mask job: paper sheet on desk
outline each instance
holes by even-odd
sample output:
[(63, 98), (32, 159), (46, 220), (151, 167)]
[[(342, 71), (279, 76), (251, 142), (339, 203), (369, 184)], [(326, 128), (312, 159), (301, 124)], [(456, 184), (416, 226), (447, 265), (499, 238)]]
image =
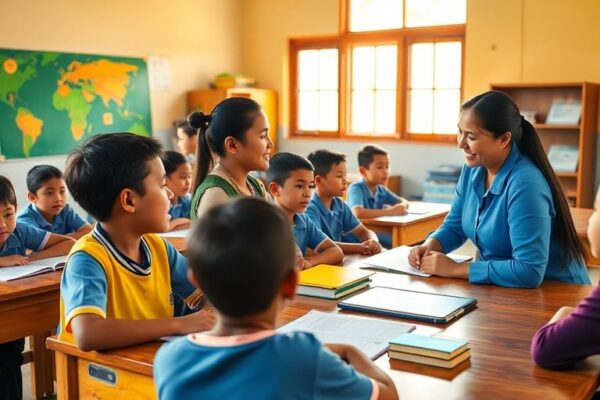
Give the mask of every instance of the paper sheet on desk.
[(166, 238), (170, 237), (175, 238), (185, 238), (188, 236), (190, 229), (185, 229), (181, 230), (176, 230), (168, 232), (160, 233), (159, 234), (160, 237)]
[[(408, 261), (408, 257), (411, 247), (409, 246), (400, 246), (389, 250), (385, 251), (360, 261), (366, 265), (361, 265), (360, 268), (374, 268), (388, 271), (399, 272), (424, 277), (428, 277), (432, 275), (411, 267)], [(457, 263), (465, 262), (471, 259), (472, 257), (451, 253), (447, 254), (447, 256)]]
[(313, 334), (323, 343), (338, 343), (354, 345), (367, 355), (370, 359), (375, 359), (387, 350), (389, 341), (403, 334), (414, 330), (415, 326), (402, 323), (378, 319), (328, 313), (313, 310), (305, 315), (281, 327), (277, 330), (280, 334), (296, 331), (308, 332)]

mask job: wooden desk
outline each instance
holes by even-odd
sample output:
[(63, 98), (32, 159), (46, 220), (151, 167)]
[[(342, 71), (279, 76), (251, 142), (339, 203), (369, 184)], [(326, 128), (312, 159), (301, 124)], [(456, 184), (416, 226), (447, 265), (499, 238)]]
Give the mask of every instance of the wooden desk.
[(593, 209), (577, 208), (570, 208), (572, 218), (573, 218), (574, 225), (578, 235), (588, 250), (588, 254), (587, 265), (593, 267), (600, 268), (600, 258), (594, 257), (591, 253), (589, 241), (587, 233), (588, 223), (590, 217), (594, 211)]
[(0, 343), (10, 341), (29, 336), (32, 351), (31, 360), (32, 393), (37, 399), (54, 393), (53, 378), (53, 353), (45, 348), (45, 340), (57, 328), (59, 321), (59, 289), (61, 272), (53, 272), (37, 276), (13, 281), (0, 283)]
[[(598, 383), (600, 359), (589, 358), (572, 371), (558, 372), (538, 368), (531, 360), (529, 350), (531, 338), (536, 330), (550, 319), (554, 312), (562, 305), (574, 306), (592, 290), (592, 286), (578, 286), (552, 282), (545, 282), (540, 289), (512, 289), (486, 285), (470, 285), (465, 281), (440, 278), (421, 278), (398, 274), (376, 273), (372, 284), (457, 295), (472, 296), (479, 300), (478, 308), (450, 324), (438, 325), (402, 321), (417, 325), (417, 332), (470, 341), (472, 359), (452, 369), (448, 370), (391, 360), (385, 354), (375, 362), (392, 376), (402, 399), (479, 398), (585, 399), (590, 397)], [(162, 343), (158, 342), (103, 352), (83, 352), (68, 344), (49, 338), (48, 347), (56, 351), (58, 390), (59, 399), (76, 399), (82, 397), (112, 398), (117, 394), (123, 398), (156, 399), (152, 379), (153, 357)], [(336, 301), (298, 296), (281, 314), (279, 324), (290, 322), (313, 309), (337, 313)], [(117, 383), (109, 386), (92, 378), (86, 373), (90, 363), (107, 367), (117, 372)]]
[(443, 222), (450, 209), (450, 205), (447, 204), (433, 203), (411, 202), (411, 204), (420, 204), (430, 206), (432, 211), (426, 214), (419, 215), (415, 214), (409, 214), (401, 216), (366, 219), (361, 220), (366, 227), (377, 232), (384, 232), (392, 235), (392, 246), (395, 247), (402, 245), (411, 245), (422, 242), (430, 232), (435, 231)]

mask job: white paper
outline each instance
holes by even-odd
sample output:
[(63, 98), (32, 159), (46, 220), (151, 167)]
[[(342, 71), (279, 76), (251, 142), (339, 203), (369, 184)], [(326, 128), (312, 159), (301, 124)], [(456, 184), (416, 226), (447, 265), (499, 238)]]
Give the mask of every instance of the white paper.
[(276, 331), (283, 333), (298, 331), (312, 333), (323, 343), (338, 343), (354, 345), (372, 359), (376, 358), (387, 350), (389, 341), (415, 329), (415, 326), (397, 322), (339, 314), (327, 313), (313, 310), (305, 315), (281, 327)]
[(185, 229), (181, 230), (177, 230), (168, 232), (160, 233), (159, 234), (160, 237), (166, 238), (170, 237), (175, 238), (185, 238), (188, 236), (190, 229)]
[(433, 209), (430, 205), (426, 204), (428, 203), (424, 203), (410, 202), (407, 211), (410, 214), (414, 214), (421, 215), (426, 214), (434, 210)]
[(171, 87), (171, 75), (170, 64), (168, 58), (163, 56), (149, 56), (147, 62), (148, 67), (149, 85), (151, 91), (168, 91)]
[[(385, 251), (360, 261), (367, 265), (361, 265), (360, 268), (374, 268), (403, 273), (424, 277), (428, 277), (432, 275), (412, 267), (408, 262), (408, 258), (411, 248), (410, 246), (401, 246)], [(472, 257), (451, 253), (446, 255), (457, 263), (461, 263), (470, 260)]]

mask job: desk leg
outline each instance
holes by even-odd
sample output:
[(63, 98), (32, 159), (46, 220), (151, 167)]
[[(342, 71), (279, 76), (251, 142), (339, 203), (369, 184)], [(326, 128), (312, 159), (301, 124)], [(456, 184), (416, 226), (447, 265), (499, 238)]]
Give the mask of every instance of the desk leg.
[(53, 394), (54, 390), (53, 369), (54, 369), (53, 356), (52, 351), (46, 349), (45, 344), (46, 338), (52, 335), (52, 331), (47, 331), (30, 336), (30, 344), (33, 354), (33, 362), (31, 366), (32, 392), (37, 400)]
[(57, 384), (57, 400), (76, 400), (79, 398), (78, 387), (78, 379), (77, 358), (60, 352), (55, 352)]
[(401, 228), (397, 226), (393, 226), (395, 227), (392, 227), (392, 248), (394, 248), (399, 246), (403, 244), (402, 242), (401, 233)]

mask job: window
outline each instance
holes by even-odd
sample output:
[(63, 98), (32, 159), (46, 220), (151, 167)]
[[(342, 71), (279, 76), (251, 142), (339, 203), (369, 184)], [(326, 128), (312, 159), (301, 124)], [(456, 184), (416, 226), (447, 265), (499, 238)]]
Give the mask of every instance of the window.
[(462, 93), (462, 80), (466, 7), (466, 0), (340, 0), (342, 32), (337, 36), (296, 39), (290, 39), (290, 131), (293, 136), (312, 135), (339, 137), (365, 137), (448, 141), (455, 132)]

